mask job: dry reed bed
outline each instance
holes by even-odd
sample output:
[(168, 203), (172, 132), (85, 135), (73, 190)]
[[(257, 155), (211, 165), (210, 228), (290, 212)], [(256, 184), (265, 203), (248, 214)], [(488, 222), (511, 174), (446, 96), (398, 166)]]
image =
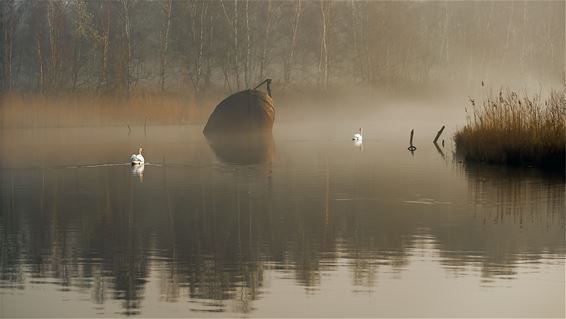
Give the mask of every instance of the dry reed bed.
[(79, 94), (52, 96), (35, 95), (16, 93), (8, 93), (0, 96), (0, 128), (58, 127), (94, 126), (137, 125), (164, 125), (181, 124), (201, 122), (205, 120), (214, 105), (215, 101), (197, 101), (193, 98), (181, 95), (163, 95), (156, 93), (141, 93), (133, 94), (127, 98), (121, 98), (88, 94)]
[(532, 165), (550, 169), (564, 170), (565, 165), (566, 117), (566, 90), (561, 91), (553, 91), (548, 98), (543, 100), (539, 95), (530, 96), (526, 95), (522, 96), (514, 92), (504, 93), (500, 91), (498, 96), (492, 96), (486, 99), (481, 106), (473, 106), (473, 117), (467, 112), (467, 124), (455, 134), (455, 138), (457, 152), (467, 160), (481, 161), (495, 163)]

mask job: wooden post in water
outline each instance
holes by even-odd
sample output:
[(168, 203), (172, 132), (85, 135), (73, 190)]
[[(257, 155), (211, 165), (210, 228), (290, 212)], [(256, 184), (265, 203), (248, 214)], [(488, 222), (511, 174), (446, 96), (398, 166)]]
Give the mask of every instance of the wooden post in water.
[[(438, 132), (437, 132), (436, 136), (433, 141), (433, 143), (435, 147), (439, 153), (444, 159), (446, 157), (440, 148), (437, 142), (440, 136), (445, 128), (444, 124)], [(442, 145), (444, 148), (444, 140), (442, 140)]]
[(408, 150), (410, 150), (412, 152), (416, 150), (416, 148), (413, 144), (413, 141), (414, 129), (412, 129), (410, 135), (410, 147), (409, 145)]
[(433, 143), (437, 151), (442, 157), (443, 158), (445, 159), (445, 155), (444, 153), (437, 143)]
[(436, 137), (434, 139), (433, 143), (436, 144), (440, 136), (445, 128), (444, 124), (439, 131), (437, 133)]

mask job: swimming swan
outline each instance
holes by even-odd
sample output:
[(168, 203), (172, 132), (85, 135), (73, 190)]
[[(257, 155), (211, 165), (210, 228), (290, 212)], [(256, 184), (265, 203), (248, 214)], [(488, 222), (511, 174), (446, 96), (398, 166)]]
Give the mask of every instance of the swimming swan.
[(138, 165), (142, 164), (143, 165), (145, 161), (143, 156), (142, 153), (143, 149), (141, 146), (139, 149), (139, 154), (132, 154), (130, 158), (130, 163), (133, 165)]
[(363, 138), (362, 133), (362, 128), (359, 128), (359, 129), (358, 133), (355, 133), (352, 139), (354, 141), (356, 141), (361, 142)]

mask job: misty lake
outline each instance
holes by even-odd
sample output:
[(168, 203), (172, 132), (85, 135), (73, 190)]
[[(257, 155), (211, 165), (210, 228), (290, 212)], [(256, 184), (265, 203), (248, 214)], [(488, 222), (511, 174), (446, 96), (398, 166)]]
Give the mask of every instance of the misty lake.
[[(245, 140), (241, 145), (221, 143), (210, 145), (201, 132), (203, 125), (166, 126), (105, 127), (13, 129), (0, 131), (0, 317), (61, 317), (138, 315), (153, 317), (244, 317), (565, 317), (566, 202), (564, 174), (552, 175), (535, 169), (461, 163), (453, 154), (451, 138), (456, 125), (447, 125), (444, 147), (435, 148), (431, 142), (441, 123), (419, 113), (383, 110), (378, 116), (362, 116), (361, 124), (350, 119), (276, 121), (273, 137)], [(124, 163), (143, 144), (147, 165), (135, 168)], [(350, 137), (360, 125), (364, 128), (364, 144), (355, 146)], [(415, 128), (416, 153), (407, 151), (409, 129)]]

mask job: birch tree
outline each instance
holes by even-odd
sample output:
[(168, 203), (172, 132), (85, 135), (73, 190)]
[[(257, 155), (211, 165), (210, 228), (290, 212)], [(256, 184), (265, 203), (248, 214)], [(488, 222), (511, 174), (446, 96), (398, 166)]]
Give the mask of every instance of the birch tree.
[(0, 3), (0, 82), (0, 91), (4, 90), (8, 91), (12, 89), (12, 83), (13, 51), (14, 36), (16, 23), (16, 19), (15, 4), (14, 0), (7, 0)]
[(328, 70), (329, 64), (328, 54), (327, 37), (327, 31), (329, 23), (329, 15), (331, 2), (322, 0), (319, 2), (320, 6), (321, 20), (320, 53), (319, 64), (318, 68), (319, 74), (319, 82), (324, 90), (328, 89), (328, 84), (329, 74)]
[(110, 13), (111, 7), (111, 3), (103, 1), (105, 2), (100, 2), (98, 15), (99, 17), (99, 23), (98, 25), (100, 37), (99, 38), (100, 60), (100, 66), (99, 77), (97, 87), (97, 91), (100, 93), (104, 92), (108, 92), (109, 88), (109, 76), (108, 71), (109, 59), (110, 37), (110, 24), (111, 18)]
[(223, 0), (221, 0), (220, 3), (225, 17), (227, 22), (231, 25), (233, 42), (233, 46), (232, 59), (230, 59), (233, 63), (232, 67), (234, 71), (235, 77), (235, 83), (236, 89), (240, 90), (240, 72), (239, 63), (240, 65), (239, 56), (239, 52), (238, 29), (238, 0), (233, 0), (233, 12), (231, 16), (229, 15), (226, 7)]
[(195, 93), (200, 94), (203, 89), (203, 77), (208, 77), (210, 71), (206, 68), (210, 67), (209, 48), (212, 44), (213, 39), (210, 39), (209, 33), (213, 33), (213, 26), (210, 25), (215, 21), (209, 10), (210, 4), (207, 0), (189, 3), (187, 8), (190, 22), (188, 34), (189, 38), (189, 44), (183, 53), (184, 54), (186, 69)]
[(75, 3), (75, 23), (73, 33), (73, 52), (71, 72), (71, 80), (72, 90), (74, 91), (82, 84), (78, 82), (81, 78), (81, 73), (83, 69), (86, 69), (86, 78), (81, 82), (85, 82), (88, 84), (91, 82), (92, 74), (95, 70), (95, 61), (91, 61), (90, 58), (94, 59), (97, 49), (101, 42), (101, 37), (93, 22), (93, 15), (88, 8), (88, 0), (77, 0)]
[(291, 79), (292, 67), (293, 67), (296, 48), (297, 42), (297, 38), (299, 27), (300, 22), (303, 11), (302, 0), (296, 0), (295, 5), (293, 23), (291, 26), (291, 42), (289, 46), (289, 50), (284, 65), (284, 81), (287, 85)]
[(264, 79), (264, 73), (266, 66), (268, 50), (270, 45), (269, 40), (272, 22), (272, 0), (267, 0), (266, 5), (266, 19), (264, 35), (263, 47), (260, 62), (259, 78), (256, 80), (261, 81)]
[(131, 72), (132, 51), (131, 36), (130, 6), (131, 5), (130, 0), (120, 0), (121, 7), (119, 11), (122, 24), (121, 29), (121, 36), (122, 40), (121, 42), (122, 48), (120, 66), (118, 77), (120, 79), (119, 86), (119, 91), (124, 94), (128, 95), (130, 91), (130, 86), (132, 81)]
[(173, 0), (169, 0), (169, 1), (165, 3), (161, 3), (162, 5), (162, 10), (166, 18), (164, 24), (161, 34), (161, 41), (160, 64), (160, 87), (162, 92), (164, 92), (165, 88), (166, 73), (167, 61), (168, 41), (171, 24), (171, 15)]

